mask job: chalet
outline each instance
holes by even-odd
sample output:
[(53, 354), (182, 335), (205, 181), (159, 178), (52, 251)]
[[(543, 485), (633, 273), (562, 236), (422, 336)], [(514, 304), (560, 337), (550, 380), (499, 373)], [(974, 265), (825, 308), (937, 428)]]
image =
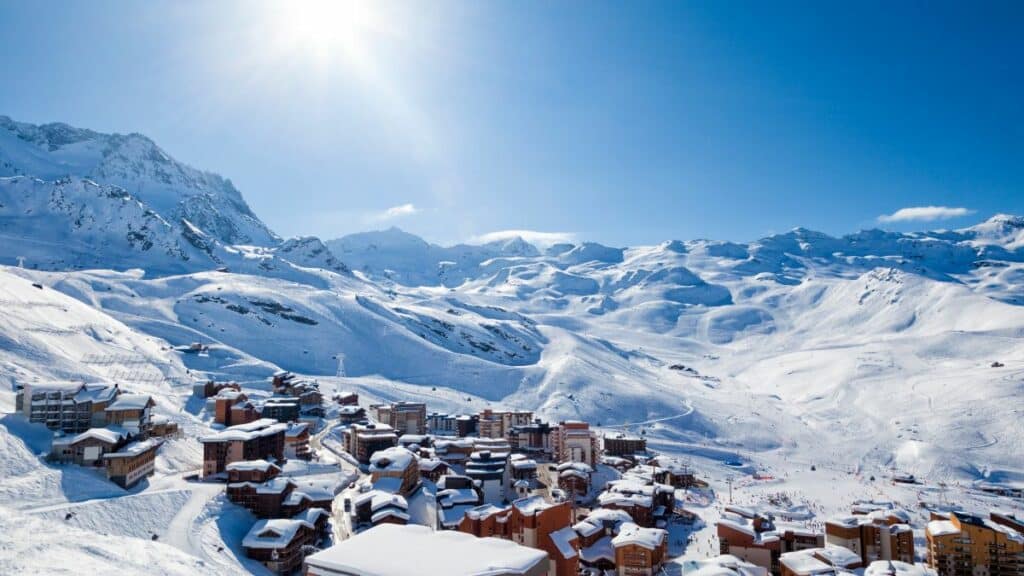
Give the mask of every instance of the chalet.
[(570, 503), (550, 504), (539, 495), (516, 500), (508, 507), (503, 508), (488, 504), (467, 511), (459, 526), (459, 530), (480, 537), (497, 537), (512, 540), (518, 544), (546, 551), (556, 576), (576, 576), (579, 562), (578, 547), (578, 536), (571, 527), (572, 508)]
[(579, 538), (580, 561), (581, 565), (605, 573), (615, 570), (615, 549), (611, 541), (619, 532), (622, 526), (634, 522), (629, 514), (621, 510), (599, 508), (590, 512), (585, 518), (576, 523), (573, 527)]
[(591, 484), (591, 476), (594, 470), (588, 465), (581, 462), (570, 462), (572, 461), (559, 464), (556, 469), (558, 473), (558, 486), (567, 494), (572, 494), (578, 496), (586, 496), (589, 492)]
[(334, 494), (307, 488), (300, 490), (297, 481), (288, 477), (275, 475), (262, 482), (248, 481), (228, 482), (226, 493), (229, 500), (248, 509), (256, 516), (262, 518), (286, 518), (313, 508), (317, 508), (331, 511)]
[(333, 401), (340, 406), (358, 406), (359, 402), (359, 397), (357, 393), (350, 391), (338, 392), (333, 397)]
[(610, 436), (606, 435), (602, 438), (603, 451), (605, 455), (621, 457), (635, 462), (637, 454), (646, 454), (646, 439), (640, 436), (633, 436), (622, 433), (618, 433)]
[(824, 548), (816, 548), (784, 553), (780, 557), (781, 576), (833, 576), (839, 572), (846, 572), (851, 574), (856, 570), (864, 566), (859, 555), (848, 549), (840, 546), (829, 546)]
[(343, 446), (346, 451), (362, 464), (369, 464), (371, 455), (374, 453), (397, 445), (397, 436), (394, 430), (389, 425), (373, 423), (362, 424), (355, 423), (343, 430)]
[(616, 574), (620, 576), (653, 576), (659, 572), (667, 557), (667, 534), (665, 530), (654, 528), (645, 528), (632, 523), (625, 523), (620, 527), (619, 532), (611, 541), (615, 555)]
[(528, 458), (521, 454), (512, 454), (510, 462), (513, 481), (524, 480), (532, 484), (534, 483), (537, 477), (538, 464), (535, 460)]
[(245, 424), (258, 420), (261, 416), (260, 409), (255, 406), (251, 400), (244, 400), (231, 406), (229, 410), (229, 418), (230, 426)]
[(204, 451), (202, 476), (207, 477), (225, 472), (227, 464), (248, 460), (271, 459), (278, 461), (284, 461), (284, 438), (288, 426), (269, 419), (262, 419), (249, 423), (230, 427), (222, 431), (200, 438)]
[(285, 457), (303, 460), (310, 460), (311, 456), (309, 444), (310, 438), (309, 423), (293, 423), (288, 426), (285, 435)]
[(104, 464), (103, 457), (106, 453), (115, 452), (129, 442), (131, 435), (125, 430), (113, 427), (106, 428), (92, 428), (81, 433), (54, 438), (51, 449), (50, 458), (56, 461), (81, 465), (98, 467)]
[(650, 460), (649, 464), (653, 469), (653, 473), (655, 481), (672, 486), (676, 488), (705, 488), (708, 486), (707, 482), (696, 477), (694, 470), (686, 463), (673, 458), (663, 456), (659, 456)]
[(382, 524), (407, 524), (410, 518), (408, 511), (408, 502), (403, 496), (381, 490), (372, 489), (355, 496), (352, 500), (352, 526), (363, 528), (375, 526)]
[(730, 554), (765, 568), (776, 576), (781, 576), (780, 558), (783, 553), (824, 547), (824, 535), (800, 526), (777, 524), (771, 516), (763, 515), (748, 509), (736, 506), (728, 506), (717, 524), (717, 532), (721, 554)]
[(403, 434), (398, 439), (398, 445), (414, 452), (418, 452), (422, 449), (430, 448), (432, 444), (432, 439), (429, 435), (421, 434)]
[(131, 443), (114, 452), (108, 452), (103, 455), (107, 478), (123, 488), (129, 488), (142, 479), (153, 474), (155, 470), (155, 459), (157, 451), (162, 442), (155, 438)]
[(262, 483), (272, 479), (280, 474), (281, 470), (277, 465), (261, 459), (256, 460), (240, 461), (227, 464), (226, 469), (229, 483), (251, 482), (252, 483)]
[(441, 477), (437, 484), (436, 499), (438, 506), (438, 521), (440, 529), (456, 529), (467, 511), (483, 504), (483, 493), (480, 487), (469, 477), (458, 475), (450, 474)]
[(420, 457), (418, 461), (418, 465), (420, 472), (421, 478), (426, 479), (432, 482), (436, 483), (444, 476), (450, 473), (451, 468), (448, 464), (441, 460), (436, 458), (424, 458)]
[(631, 470), (620, 479), (608, 483), (605, 490), (598, 498), (599, 505), (606, 508), (626, 511), (637, 524), (643, 527), (656, 527), (662, 525), (672, 513), (675, 505), (674, 490), (671, 486), (652, 482), (648, 477)]
[(368, 470), (370, 474), (372, 483), (376, 486), (387, 486), (391, 492), (407, 496), (420, 486), (420, 475), (417, 456), (407, 449), (398, 446), (375, 452), (371, 457)]
[(152, 428), (152, 410), (156, 405), (151, 396), (139, 394), (120, 394), (116, 400), (105, 408), (106, 419), (108, 424), (118, 426), (139, 437), (144, 438), (148, 437)]
[(377, 576), (406, 576), (410, 574), (437, 575), (545, 576), (550, 574), (548, 555), (542, 550), (533, 549), (507, 540), (492, 538), (478, 538), (459, 532), (436, 532), (424, 526), (405, 526), (383, 525), (356, 535), (329, 548), (306, 558), (305, 576), (346, 576), (370, 574)]
[(248, 396), (237, 389), (233, 388), (224, 388), (217, 393), (213, 398), (214, 406), (214, 422), (226, 426), (247, 423), (233, 420), (232, 408), (237, 404), (248, 403)]
[(309, 513), (304, 513), (295, 518), (281, 519), (263, 519), (256, 522), (244, 538), (242, 544), (247, 556), (262, 563), (270, 571), (279, 575), (290, 575), (301, 567), (304, 559), (306, 547), (314, 544), (321, 538), (326, 526), (328, 514), (320, 509)]
[(563, 421), (552, 431), (551, 440), (552, 458), (558, 462), (574, 461), (586, 463), (592, 467), (596, 466), (599, 455), (598, 444), (599, 440), (595, 432), (591, 430), (587, 423), (578, 421)]
[(95, 427), (104, 427), (107, 423), (105, 409), (116, 399), (120, 392), (117, 385), (103, 384), (68, 383), (27, 384), (17, 393), (16, 402), (18, 407), (32, 423), (40, 423), (51, 429), (69, 433), (79, 433)]
[(601, 463), (615, 469), (621, 473), (623, 473), (632, 468), (636, 464), (633, 461), (625, 458), (614, 456), (605, 455), (601, 457)]
[(193, 395), (199, 398), (209, 398), (215, 396), (224, 389), (232, 389), (236, 391), (242, 390), (237, 382), (223, 382), (207, 381), (193, 386)]
[(908, 523), (910, 519), (906, 511), (894, 510), (878, 510), (866, 515), (856, 515), (832, 518), (825, 522), (825, 539), (828, 544), (843, 547), (852, 551), (858, 555), (863, 565), (867, 565), (876, 560), (897, 560), (910, 563), (914, 562), (914, 534)]
[(273, 374), (270, 379), (271, 386), (276, 393), (285, 393), (292, 388), (294, 384), (300, 381), (293, 372), (285, 371), (278, 371)]
[(171, 420), (165, 416), (161, 415), (153, 415), (151, 418), (151, 427), (150, 436), (155, 437), (166, 438), (171, 437), (176, 438), (181, 436), (181, 432), (178, 423)]
[(345, 425), (350, 425), (359, 422), (366, 422), (366, 413), (365, 409), (357, 405), (343, 405), (338, 410), (340, 424)]
[(767, 576), (768, 572), (765, 568), (742, 560), (732, 555), (721, 555), (716, 557), (697, 560), (689, 560), (682, 562), (681, 571), (683, 576)]

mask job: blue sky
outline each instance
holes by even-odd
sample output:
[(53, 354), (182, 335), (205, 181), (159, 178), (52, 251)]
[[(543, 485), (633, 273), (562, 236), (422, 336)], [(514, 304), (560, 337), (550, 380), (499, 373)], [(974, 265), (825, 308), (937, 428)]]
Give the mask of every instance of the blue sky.
[(868, 2), (845, 5), (815, 2), (408, 2), (391, 3), (129, 2), (0, 2), (0, 63), (5, 79), (0, 95), (0, 113), (29, 122), (62, 121), (103, 131), (144, 132), (181, 161), (231, 177), (260, 217), (282, 235), (315, 234), (326, 238), (394, 225), (446, 244), (507, 230), (531, 230), (624, 245), (704, 237), (745, 241), (800, 225), (835, 234), (876, 226), (902, 230), (968, 225), (998, 212), (1024, 213), (1024, 3)]

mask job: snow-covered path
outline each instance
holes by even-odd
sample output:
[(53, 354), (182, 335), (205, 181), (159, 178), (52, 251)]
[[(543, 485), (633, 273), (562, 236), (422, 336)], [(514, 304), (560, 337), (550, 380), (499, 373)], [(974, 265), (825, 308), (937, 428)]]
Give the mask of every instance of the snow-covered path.
[(196, 521), (201, 514), (207, 503), (223, 491), (223, 486), (215, 484), (208, 484), (196, 483), (191, 486), (191, 494), (188, 500), (174, 517), (168, 526), (166, 542), (171, 545), (181, 550), (202, 558), (206, 558), (201, 541), (201, 526), (196, 526)]

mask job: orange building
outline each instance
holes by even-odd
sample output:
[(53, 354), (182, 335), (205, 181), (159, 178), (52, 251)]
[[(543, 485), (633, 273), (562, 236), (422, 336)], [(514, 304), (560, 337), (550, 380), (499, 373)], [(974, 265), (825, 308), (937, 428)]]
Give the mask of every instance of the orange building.
[(926, 528), (926, 537), (928, 544), (928, 559), (930, 566), (936, 570), (940, 576), (1019, 576), (1024, 574), (1024, 521), (1011, 515), (992, 512), (988, 519), (958, 512), (949, 513), (948, 519), (936, 514)]
[(573, 576), (577, 574), (579, 560), (578, 549), (578, 536), (572, 528), (572, 509), (570, 503), (550, 504), (538, 495), (514, 501), (509, 507), (503, 508), (488, 504), (467, 511), (459, 525), (458, 530), (480, 537), (496, 537), (511, 540), (521, 545), (546, 551), (556, 576)]
[(659, 572), (667, 556), (667, 534), (665, 530), (653, 528), (644, 528), (632, 523), (625, 523), (620, 527), (619, 532), (611, 541), (615, 552), (615, 564), (616, 574), (620, 576), (653, 576)]

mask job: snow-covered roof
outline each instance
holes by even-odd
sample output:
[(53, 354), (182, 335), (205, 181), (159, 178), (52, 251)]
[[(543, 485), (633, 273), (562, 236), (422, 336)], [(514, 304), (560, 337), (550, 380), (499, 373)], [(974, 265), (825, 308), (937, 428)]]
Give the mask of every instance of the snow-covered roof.
[(379, 478), (372, 483), (373, 488), (382, 492), (395, 493), (400, 492), (403, 484), (403, 478), (398, 476), (385, 476)]
[(431, 472), (437, 469), (442, 466), (447, 466), (447, 464), (441, 460), (436, 458), (420, 458), (418, 462), (419, 467), (421, 471)]
[(588, 474), (593, 473), (593, 468), (586, 463), (578, 462), (565, 462), (558, 465), (556, 468), (560, 473), (568, 470), (572, 470), (583, 473)]
[(52, 442), (55, 444), (75, 444), (87, 439), (96, 439), (114, 445), (123, 440), (129, 436), (129, 432), (119, 427), (113, 426), (109, 426), (104, 428), (91, 428), (74, 436), (70, 436), (56, 439)]
[(780, 562), (784, 566), (791, 572), (799, 576), (804, 576), (816, 574), (833, 573), (833, 567), (827, 563), (819, 559), (807, 550), (783, 553), (780, 558)]
[(928, 576), (933, 573), (924, 566), (895, 561), (880, 560), (872, 562), (864, 571), (864, 576)]
[(257, 470), (266, 472), (273, 468), (280, 470), (276, 465), (263, 459), (256, 459), (258, 460), (239, 461), (228, 464), (227, 463), (226, 470), (230, 471), (234, 470), (245, 471), (250, 471)]
[(509, 509), (502, 507), (487, 503), (473, 508), (466, 511), (465, 515), (471, 519), (476, 520), (485, 519), (495, 514), (502, 513)]
[(313, 528), (312, 524), (302, 519), (263, 519), (256, 522), (251, 528), (243, 540), (243, 546), (247, 548), (272, 549), (285, 548), (294, 538), (301, 527)]
[(612, 492), (604, 492), (598, 496), (599, 503), (603, 506), (613, 505), (626, 506), (637, 506), (647, 508), (652, 507), (653, 502), (650, 496), (639, 494), (631, 494)]
[(575, 557), (577, 553), (573, 542), (578, 540), (578, 537), (571, 527), (566, 526), (556, 531), (552, 532), (549, 536), (561, 555), (566, 559)]
[(512, 505), (524, 515), (532, 515), (552, 507), (552, 504), (545, 501), (543, 497), (538, 495), (518, 499), (512, 502)]
[(107, 411), (142, 410), (153, 403), (152, 397), (148, 395), (136, 394), (121, 394), (113, 403), (106, 408)]
[(436, 497), (437, 501), (443, 506), (449, 506), (459, 504), (476, 504), (479, 499), (479, 495), (471, 488), (447, 488), (437, 492)]
[(104, 459), (111, 459), (133, 457), (140, 455), (148, 451), (156, 449), (163, 443), (156, 439), (148, 439), (143, 441), (133, 442), (124, 447), (120, 450), (116, 452), (111, 452), (104, 455)]
[(631, 545), (637, 545), (650, 550), (655, 550), (664, 542), (666, 534), (665, 530), (656, 528), (644, 528), (632, 523), (625, 523), (620, 526), (619, 532), (612, 540), (613, 546), (617, 548), (622, 546)]
[(331, 515), (325, 510), (318, 507), (311, 507), (293, 516), (293, 519), (304, 521), (312, 525), (314, 525), (323, 516), (329, 517)]
[(285, 432), (288, 428), (288, 424), (280, 423), (276, 420), (267, 418), (263, 418), (249, 423), (229, 427), (219, 432), (199, 438), (200, 443), (215, 442), (246, 441), (261, 437), (272, 435)]
[(926, 527), (926, 531), (933, 536), (941, 536), (961, 533), (960, 530), (951, 520), (933, 520), (928, 523)]
[(580, 550), (580, 559), (588, 563), (594, 563), (600, 560), (605, 560), (615, 563), (615, 550), (610, 536), (604, 536), (591, 545)]
[(441, 519), (441, 523), (443, 527), (450, 529), (456, 527), (463, 518), (467, 512), (473, 508), (476, 504), (461, 504), (450, 507), (438, 509)]
[(846, 547), (834, 545), (828, 545), (823, 548), (812, 549), (814, 554), (828, 563), (835, 566), (846, 568), (851, 568), (860, 564), (863, 561), (859, 555)]
[(369, 472), (401, 472), (407, 469), (413, 462), (416, 457), (412, 452), (403, 447), (391, 447), (386, 449), (374, 452), (370, 458)]
[(682, 573), (687, 576), (768, 576), (767, 568), (750, 563), (732, 555), (720, 555), (715, 557), (697, 560), (689, 560), (682, 562)]
[(389, 507), (373, 513), (371, 517), (371, 522), (375, 524), (388, 517), (396, 517), (408, 522), (411, 516), (406, 512), (397, 509), (392, 507)]
[(291, 423), (286, 431), (286, 437), (295, 438), (300, 436), (305, 433), (307, 433), (309, 428), (309, 424), (304, 422), (299, 423)]
[[(525, 574), (539, 566), (547, 566), (547, 552), (519, 545), (511, 541), (493, 538), (477, 538), (469, 534), (452, 531), (434, 531), (424, 526), (381, 524), (306, 558), (309, 576), (318, 576), (341, 573), (371, 576), (403, 576), (410, 573), (410, 561), (414, 563), (416, 572), (422, 574), (443, 574), (447, 576), (461, 576), (499, 574)], [(402, 554), (395, 554), (394, 550), (401, 550)]]

